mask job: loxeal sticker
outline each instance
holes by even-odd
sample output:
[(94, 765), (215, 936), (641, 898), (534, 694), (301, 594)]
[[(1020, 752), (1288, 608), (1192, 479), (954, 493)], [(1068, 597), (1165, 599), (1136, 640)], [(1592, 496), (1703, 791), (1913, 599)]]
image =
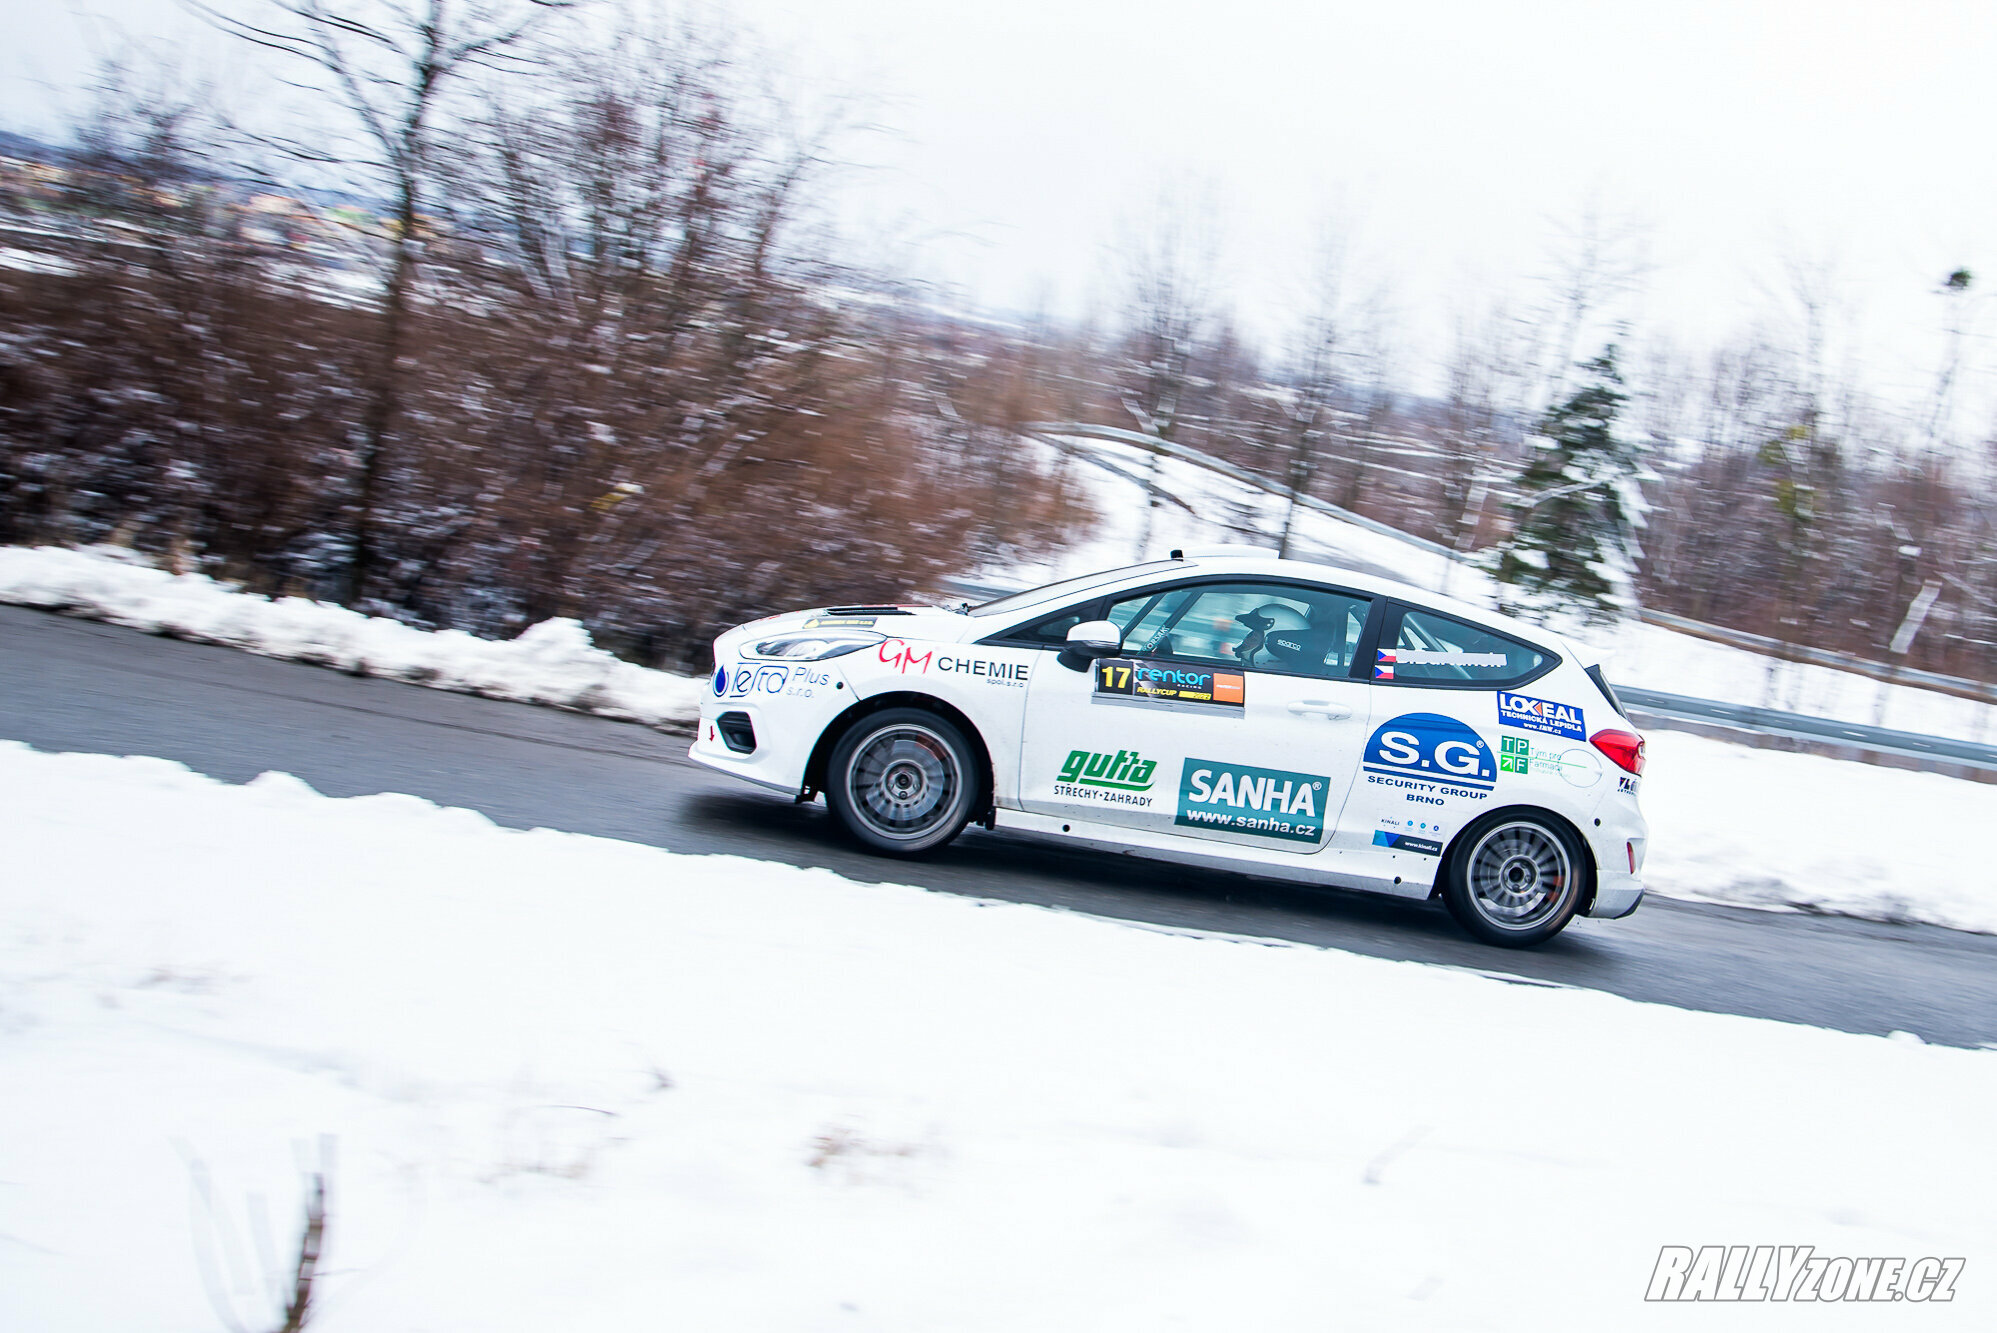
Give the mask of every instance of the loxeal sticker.
[(1580, 740), (1587, 739), (1583, 710), (1579, 707), (1501, 691), (1496, 696), (1500, 725)]
[(1245, 698), (1245, 676), (1242, 672), (1115, 658), (1098, 659), (1094, 675), (1094, 693), (1098, 696), (1120, 697), (1151, 701), (1201, 704), (1225, 708), (1241, 708)]
[(1316, 844), (1322, 840), (1329, 780), (1326, 776), (1192, 758), (1184, 762), (1174, 825)]

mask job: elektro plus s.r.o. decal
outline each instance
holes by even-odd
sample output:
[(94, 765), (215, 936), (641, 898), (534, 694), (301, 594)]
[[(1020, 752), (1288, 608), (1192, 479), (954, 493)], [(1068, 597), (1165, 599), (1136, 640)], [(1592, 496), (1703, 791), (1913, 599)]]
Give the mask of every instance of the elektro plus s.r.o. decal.
[(1419, 713), (1400, 715), (1376, 729), (1366, 745), (1362, 764), (1369, 783), (1398, 789), (1412, 802), (1441, 806), (1448, 797), (1485, 800), (1497, 782), (1498, 764), (1488, 744), (1469, 726), (1454, 718), (1436, 714)]
[(1329, 783), (1327, 777), (1188, 757), (1183, 766), (1175, 825), (1314, 844), (1322, 842)]
[(755, 694), (781, 695), (791, 680), (793, 669), (789, 667), (740, 662), (732, 668), (717, 667), (712, 686), (717, 696), (739, 699)]
[(1241, 672), (1134, 659), (1107, 658), (1096, 661), (1094, 676), (1094, 693), (1098, 698), (1198, 705), (1234, 710), (1242, 709), (1245, 697), (1245, 675)]

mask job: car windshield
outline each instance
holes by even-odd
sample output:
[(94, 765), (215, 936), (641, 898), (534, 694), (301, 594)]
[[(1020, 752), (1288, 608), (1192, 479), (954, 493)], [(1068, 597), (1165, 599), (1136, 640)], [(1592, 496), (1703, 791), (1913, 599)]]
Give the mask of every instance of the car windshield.
[(1131, 575), (1160, 570), (1185, 567), (1184, 562), (1167, 560), (1135, 565), (1078, 577), (1009, 595), (968, 609), (967, 614), (980, 617), (1006, 614), (1011, 611), (1062, 599), (1117, 582)]

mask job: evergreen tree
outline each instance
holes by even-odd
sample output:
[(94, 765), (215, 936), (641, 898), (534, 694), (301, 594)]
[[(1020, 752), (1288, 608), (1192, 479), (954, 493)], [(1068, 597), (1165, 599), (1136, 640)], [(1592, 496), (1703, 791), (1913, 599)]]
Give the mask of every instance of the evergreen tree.
[(1654, 477), (1644, 464), (1642, 446), (1618, 434), (1618, 419), (1626, 399), (1616, 362), (1618, 349), (1613, 345), (1583, 367), (1586, 379), (1570, 397), (1550, 408), (1530, 443), (1531, 455), (1516, 480), (1514, 534), (1498, 551), (1493, 571), (1502, 585), (1501, 598), (1507, 610), (1542, 618), (1559, 611), (1575, 611), (1593, 623), (1610, 621), (1636, 607), (1634, 577), (1641, 552), (1636, 539), (1647, 509), (1639, 483)]

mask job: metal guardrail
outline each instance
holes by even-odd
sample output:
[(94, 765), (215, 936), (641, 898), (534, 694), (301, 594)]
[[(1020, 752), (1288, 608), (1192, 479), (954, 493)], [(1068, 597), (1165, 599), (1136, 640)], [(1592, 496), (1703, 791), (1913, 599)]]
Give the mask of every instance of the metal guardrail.
[(1698, 722), (1762, 735), (1846, 746), (1860, 750), (1997, 771), (1997, 745), (1857, 724), (1747, 705), (1683, 696), (1619, 685), (1615, 691), (1628, 710), (1662, 719)]
[(1827, 667), (1891, 684), (1907, 685), (1989, 704), (1997, 704), (1997, 686), (1985, 682), (1841, 655), (1830, 651), (1718, 626), (1663, 612), (1645, 610), (1641, 617), (1646, 623), (1786, 661)]

